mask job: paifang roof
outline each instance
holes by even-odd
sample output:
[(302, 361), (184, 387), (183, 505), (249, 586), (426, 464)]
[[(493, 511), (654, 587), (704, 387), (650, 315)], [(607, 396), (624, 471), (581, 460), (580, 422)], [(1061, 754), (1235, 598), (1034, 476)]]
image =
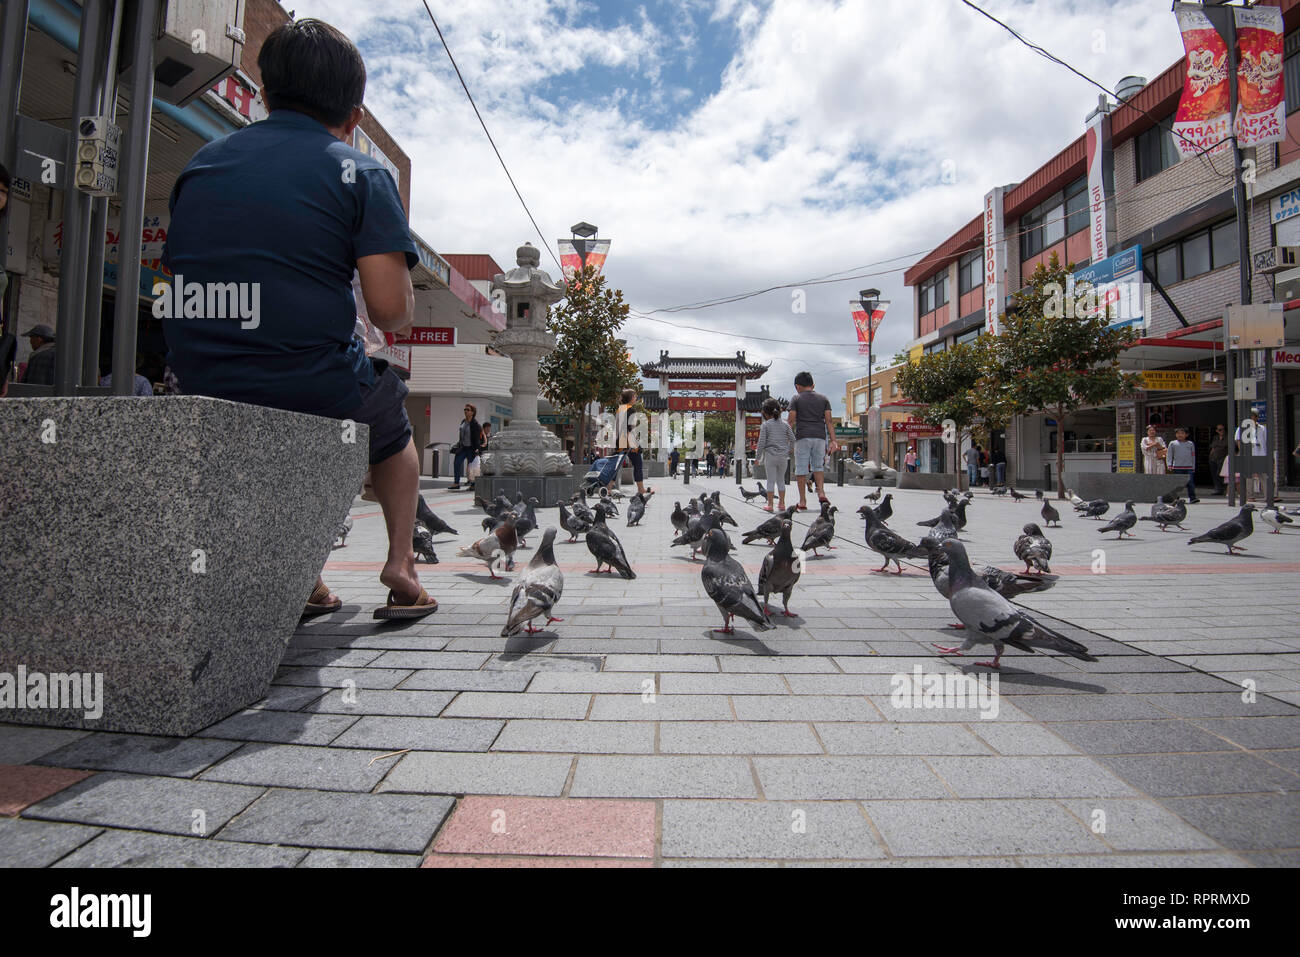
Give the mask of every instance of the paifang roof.
[(748, 362), (743, 351), (738, 351), (734, 357), (670, 357), (667, 351), (662, 351), (657, 361), (641, 364), (641, 375), (650, 378), (672, 377), (688, 379), (693, 378), (705, 379), (714, 377), (755, 379), (761, 377), (770, 367), (770, 363), (766, 365)]

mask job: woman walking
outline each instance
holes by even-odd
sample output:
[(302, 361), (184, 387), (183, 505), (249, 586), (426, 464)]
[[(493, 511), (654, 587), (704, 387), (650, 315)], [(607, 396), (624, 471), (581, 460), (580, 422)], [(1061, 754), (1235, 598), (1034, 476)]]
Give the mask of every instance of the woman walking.
[(1221, 424), (1216, 426), (1209, 448), (1209, 459), (1214, 486), (1213, 496), (1222, 496), (1226, 494), (1226, 482), (1222, 473), (1224, 463), (1228, 456), (1228, 443), (1225, 426)]
[(1167, 446), (1163, 438), (1158, 435), (1156, 426), (1150, 424), (1147, 429), (1147, 436), (1141, 441), (1141, 447), (1144, 459), (1144, 470), (1146, 474), (1166, 474), (1166, 462)]
[(760, 428), (755, 454), (755, 463), (763, 463), (766, 479), (767, 500), (766, 511), (773, 511), (774, 494), (779, 494), (779, 508), (785, 510), (785, 473), (795, 442), (795, 436), (788, 423), (780, 418), (781, 409), (776, 399), (769, 398), (763, 404), (761, 409), (764, 420)]
[(460, 490), (461, 478), (465, 472), (467, 464), (478, 457), (484, 446), (483, 430), (476, 419), (476, 406), (467, 403), (463, 410), (464, 417), (459, 425), (458, 442), (451, 448), (454, 455), (454, 482), (448, 490)]
[[(621, 402), (617, 411), (618, 437), (618, 451), (625, 455), (632, 468), (634, 481), (640, 494), (644, 496), (653, 493), (654, 489), (644, 486), (643, 461), (640, 446), (634, 439), (631, 418), (637, 395), (634, 389), (625, 389), (621, 394)], [(617, 470), (610, 484), (611, 491), (617, 486), (619, 476)]]

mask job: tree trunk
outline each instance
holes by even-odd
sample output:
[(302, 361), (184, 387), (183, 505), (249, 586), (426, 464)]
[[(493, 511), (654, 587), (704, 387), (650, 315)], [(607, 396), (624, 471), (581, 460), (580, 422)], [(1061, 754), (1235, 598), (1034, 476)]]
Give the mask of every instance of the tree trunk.
[(1057, 453), (1058, 499), (1065, 499), (1064, 474), (1063, 470), (1064, 464), (1064, 413), (1059, 405), (1056, 411), (1057, 423)]
[(586, 407), (584, 404), (579, 411), (577, 430), (575, 437), (575, 460), (574, 464), (582, 464), (585, 460), (586, 424)]

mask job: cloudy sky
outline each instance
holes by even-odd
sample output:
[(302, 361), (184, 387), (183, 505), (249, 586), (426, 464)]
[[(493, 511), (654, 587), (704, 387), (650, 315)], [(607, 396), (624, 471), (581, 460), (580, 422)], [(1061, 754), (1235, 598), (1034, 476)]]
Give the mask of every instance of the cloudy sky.
[[(797, 370), (809, 368), (840, 414), (845, 379), (864, 374), (849, 316), (849, 300), (862, 288), (876, 286), (893, 305), (877, 337), (877, 355), (892, 356), (911, 336), (912, 293), (902, 282), (902, 271), (976, 215), (990, 186), (1018, 181), (1080, 134), (1099, 90), (1036, 54), (958, 0), (647, 0), (643, 3), (578, 0), (430, 0), (430, 6), (508, 166), (550, 246), (580, 219), (593, 223), (613, 242), (605, 273), (640, 315), (625, 327), (637, 361), (653, 360), (663, 348), (678, 354), (730, 354), (743, 348), (749, 358), (773, 364), (764, 382), (786, 393)], [(420, 0), (283, 0), (297, 15), (324, 18), (354, 37), (368, 64), (367, 104), (413, 159), (412, 226), (441, 253), (489, 252), (507, 268), (519, 243), (540, 241), (491, 151)], [(979, 0), (981, 6), (1109, 89), (1130, 73), (1153, 78), (1181, 56), (1181, 45), (1168, 0)], [(781, 289), (709, 309), (653, 311), (827, 276), (838, 281)]]

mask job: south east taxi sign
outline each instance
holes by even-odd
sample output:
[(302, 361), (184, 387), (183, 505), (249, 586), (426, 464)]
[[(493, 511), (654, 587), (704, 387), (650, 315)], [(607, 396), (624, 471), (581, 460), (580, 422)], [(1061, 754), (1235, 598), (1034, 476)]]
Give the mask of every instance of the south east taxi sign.
[(1200, 391), (1202, 387), (1202, 376), (1199, 371), (1142, 371), (1142, 388), (1149, 391)]

